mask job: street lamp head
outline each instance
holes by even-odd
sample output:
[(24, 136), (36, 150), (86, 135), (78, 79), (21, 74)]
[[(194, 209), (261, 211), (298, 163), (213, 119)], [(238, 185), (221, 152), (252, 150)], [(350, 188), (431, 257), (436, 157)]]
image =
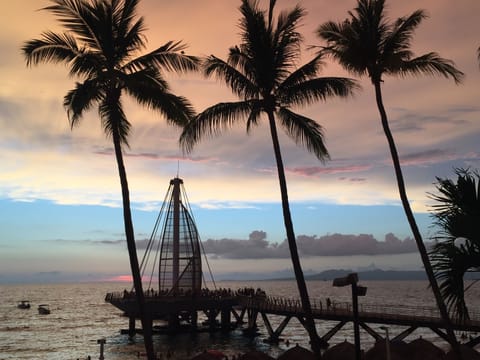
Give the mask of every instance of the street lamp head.
[(344, 277), (335, 278), (333, 281), (333, 286), (336, 287), (342, 287), (350, 285), (355, 284), (358, 282), (358, 274), (356, 273), (351, 273)]

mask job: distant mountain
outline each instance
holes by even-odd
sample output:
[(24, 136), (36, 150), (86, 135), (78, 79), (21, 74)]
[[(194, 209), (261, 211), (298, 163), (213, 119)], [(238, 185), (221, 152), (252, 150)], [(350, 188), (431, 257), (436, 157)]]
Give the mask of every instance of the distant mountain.
[[(391, 281), (400, 280), (428, 280), (426, 273), (422, 270), (414, 271), (403, 271), (389, 270), (373, 269), (375, 270), (357, 271), (359, 280), (393, 280)], [(329, 270), (316, 274), (304, 276), (306, 280), (332, 280), (338, 277), (343, 277), (355, 271), (341, 269), (343, 270)], [(480, 273), (476, 272), (469, 272), (464, 275), (464, 279), (470, 280), (480, 279)]]
[[(375, 270), (361, 271), (357, 272), (359, 280), (422, 280), (427, 280), (426, 272), (422, 271), (401, 271), (389, 270), (373, 269)], [(334, 278), (343, 277), (351, 273), (356, 272), (351, 270), (342, 270), (328, 270), (317, 274), (306, 276), (305, 277), (306, 280), (333, 280)]]
[[(370, 270), (363, 270), (357, 271), (349, 269), (341, 269), (327, 270), (319, 273), (305, 272), (305, 280), (321, 280), (330, 281), (336, 278), (346, 276), (351, 273), (357, 272), (360, 281), (364, 280), (367, 281), (383, 280), (384, 281), (409, 280), (413, 281), (418, 280), (427, 280), (427, 276), (424, 270), (413, 271), (409, 270), (404, 271), (394, 270), (383, 270), (375, 268)], [(271, 281), (294, 280), (293, 272), (291, 270), (268, 273), (233, 273), (223, 274), (219, 276), (215, 276), (216, 280), (231, 281)], [(480, 279), (480, 273), (471, 272), (465, 274), (464, 278), (469, 280)]]

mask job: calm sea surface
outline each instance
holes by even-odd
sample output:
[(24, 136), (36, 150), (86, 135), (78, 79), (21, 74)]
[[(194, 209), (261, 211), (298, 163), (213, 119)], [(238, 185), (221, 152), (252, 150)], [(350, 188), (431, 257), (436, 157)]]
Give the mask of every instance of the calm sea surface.
[[(117, 283), (80, 283), (76, 284), (22, 285), (0, 285), (0, 359), (56, 360), (85, 359), (90, 355), (92, 359), (98, 359), (99, 355), (98, 339), (105, 338), (105, 360), (137, 359), (138, 353), (144, 351), (142, 339), (138, 334), (133, 340), (129, 340), (128, 336), (120, 334), (120, 330), (128, 328), (128, 319), (122, 316), (121, 312), (104, 300), (106, 292), (119, 291), (125, 289), (125, 284)], [(244, 337), (239, 329), (228, 334), (212, 333), (185, 334), (176, 336), (162, 335), (154, 335), (155, 350), (165, 355), (169, 354), (171, 359), (187, 359), (206, 349), (218, 349), (230, 355), (255, 349), (267, 352), (272, 356), (276, 356), (297, 343), (308, 348), (308, 338), (306, 332), (296, 319), (292, 319), (281, 336), (285, 341), (276, 346), (262, 342), (268, 335), (259, 316), (260, 336), (253, 339)], [(367, 295), (359, 299), (360, 305), (375, 304), (387, 307), (400, 305), (407, 306), (434, 306), (433, 296), (425, 281), (396, 281), (392, 282), (376, 281), (364, 282), (359, 283), (368, 287)], [(237, 289), (245, 287), (262, 288), (270, 295), (295, 298), (297, 293), (296, 284), (292, 281), (270, 281), (250, 282), (217, 282), (217, 287)], [(308, 285), (311, 298), (324, 303), (327, 297), (336, 302), (351, 302), (350, 288), (333, 288), (330, 281), (310, 281)], [(446, 343), (429, 329), (418, 329), (405, 340), (409, 341), (420, 336), (446, 349)], [(468, 303), (471, 309), (480, 310), (480, 283), (476, 283), (467, 295)], [(353, 342), (353, 331), (351, 326), (346, 326), (329, 341), (333, 344), (346, 340)], [(324, 334), (333, 327), (335, 323), (316, 320), (319, 335)], [(362, 348), (369, 348), (373, 343), (373, 339), (361, 330)], [(40, 304), (50, 304), (51, 315), (39, 315), (36, 308)], [(29, 300), (33, 307), (29, 310), (21, 310), (16, 307), (18, 301), (24, 299)], [(390, 326), (390, 335), (399, 334), (402, 329)], [(270, 320), (276, 326), (283, 319), (272, 316)], [(381, 325), (371, 325), (375, 330)]]

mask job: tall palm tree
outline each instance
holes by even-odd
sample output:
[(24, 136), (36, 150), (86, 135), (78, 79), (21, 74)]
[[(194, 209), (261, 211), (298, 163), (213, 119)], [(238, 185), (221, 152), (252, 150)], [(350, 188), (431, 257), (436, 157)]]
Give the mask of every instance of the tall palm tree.
[(112, 139), (118, 168), (122, 193), (125, 233), (134, 285), (142, 320), (146, 349), (150, 360), (154, 358), (151, 334), (151, 324), (144, 310), (144, 298), (136, 250), (130, 204), (128, 183), (122, 153), (124, 147), (128, 145), (128, 138), (131, 127), (123, 108), (122, 96), (127, 93), (141, 105), (161, 113), (170, 123), (182, 126), (193, 116), (193, 110), (187, 99), (173, 94), (162, 74), (163, 70), (182, 72), (197, 69), (198, 59), (183, 54), (184, 45), (179, 42), (170, 42), (148, 53), (140, 54), (146, 46), (144, 19), (137, 16), (138, 0), (51, 0), (52, 4), (42, 9), (54, 14), (66, 32), (61, 33), (49, 32), (42, 33), (40, 38), (25, 42), (22, 49), (28, 66), (43, 63), (64, 63), (69, 67), (70, 75), (81, 80), (64, 96), (64, 105), (67, 111), (69, 122), (72, 128), (79, 124), (85, 112), (93, 107), (97, 107), (104, 131)]
[(461, 319), (469, 319), (469, 313), (465, 302), (464, 293), (474, 284), (464, 287), (464, 275), (469, 271), (480, 272), (480, 229), (478, 225), (480, 221), (480, 175), (468, 169), (456, 169), (457, 179), (456, 183), (450, 179), (437, 178), (437, 188), (438, 194), (430, 194), (431, 198), (437, 202), (432, 207), (432, 213), (435, 223), (439, 229), (435, 237), (436, 242), (429, 253), (435, 275), (439, 281), (442, 294), (446, 300), (449, 310)]
[(278, 174), (286, 233), (299, 292), (306, 317), (306, 327), (310, 337), (313, 350), (319, 354), (321, 344), (316, 331), (305, 281), (299, 258), (290, 211), (286, 180), (277, 129), (277, 121), (295, 142), (303, 145), (319, 159), (323, 161), (328, 159), (329, 155), (324, 143), (322, 127), (313, 120), (292, 111), (290, 107), (308, 104), (334, 96), (344, 97), (350, 95), (355, 86), (354, 80), (336, 77), (322, 78), (316, 77), (321, 64), (321, 57), (317, 56), (303, 66), (296, 67), (300, 54), (300, 47), (303, 39), (296, 27), (306, 12), (298, 5), (289, 11), (282, 11), (275, 23), (273, 17), (275, 1), (271, 0), (268, 12), (259, 9), (257, 1), (251, 0), (243, 0), (240, 9), (242, 17), (240, 24), (242, 44), (230, 48), (227, 62), (212, 55), (205, 60), (204, 68), (206, 76), (215, 76), (224, 81), (241, 100), (237, 102), (224, 102), (209, 107), (196, 117), (185, 127), (180, 139), (183, 150), (190, 151), (203, 135), (215, 135), (237, 122), (246, 120), (247, 133), (259, 123), (262, 114), (266, 115), (269, 125)]
[(461, 80), (464, 74), (456, 69), (453, 62), (440, 57), (437, 53), (432, 52), (416, 57), (410, 49), (414, 31), (426, 16), (424, 11), (418, 10), (407, 16), (399, 18), (391, 23), (386, 17), (385, 6), (385, 0), (358, 0), (356, 9), (349, 12), (349, 17), (345, 20), (338, 23), (330, 21), (323, 24), (318, 28), (317, 33), (319, 37), (327, 42), (327, 46), (321, 51), (330, 55), (335, 59), (348, 71), (358, 76), (368, 76), (374, 86), (377, 106), (380, 114), (382, 126), (387, 139), (393, 163), (402, 204), (413, 234), (442, 317), (444, 321), (453, 344), (457, 344), (455, 338), (444, 302), (441, 296), (428, 256), (427, 252), (410, 206), (396, 146), (389, 124), (382, 97), (382, 85), (385, 75), (403, 77), (409, 75), (441, 75), (447, 78), (451, 78), (458, 84)]

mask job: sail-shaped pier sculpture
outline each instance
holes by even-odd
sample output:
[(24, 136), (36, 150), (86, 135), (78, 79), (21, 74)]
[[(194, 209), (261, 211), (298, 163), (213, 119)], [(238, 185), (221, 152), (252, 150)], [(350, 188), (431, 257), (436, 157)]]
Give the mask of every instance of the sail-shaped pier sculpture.
[[(230, 314), (237, 303), (237, 298), (230, 293), (214, 289), (210, 291), (206, 286), (202, 270), (202, 257), (203, 253), (197, 228), (194, 221), (183, 184), (183, 180), (177, 177), (172, 179), (146, 248), (140, 267), (145, 297), (145, 309), (153, 327), (153, 320), (163, 320), (168, 330), (177, 331), (182, 327), (197, 328), (198, 313), (204, 314), (205, 322), (209, 328), (215, 328), (219, 324), (222, 329), (231, 328), (230, 319)], [(135, 322), (139, 317), (138, 307), (135, 292), (125, 290), (121, 292), (107, 293), (105, 300), (124, 312), (129, 319), (129, 334), (133, 335), (135, 331)], [(211, 285), (216, 286), (210, 270)], [(220, 313), (221, 321), (215, 320)], [(204, 256), (204, 263), (209, 266)]]
[(195, 223), (190, 214), (182, 179), (176, 178), (171, 180), (166, 199), (169, 199), (165, 213), (165, 218), (162, 231), (158, 234), (158, 226), (154, 231), (152, 238), (158, 238), (160, 244), (159, 275), (159, 291), (166, 292), (174, 294), (189, 293), (197, 294), (201, 291), (202, 279), (202, 269), (200, 245), (200, 241)]

